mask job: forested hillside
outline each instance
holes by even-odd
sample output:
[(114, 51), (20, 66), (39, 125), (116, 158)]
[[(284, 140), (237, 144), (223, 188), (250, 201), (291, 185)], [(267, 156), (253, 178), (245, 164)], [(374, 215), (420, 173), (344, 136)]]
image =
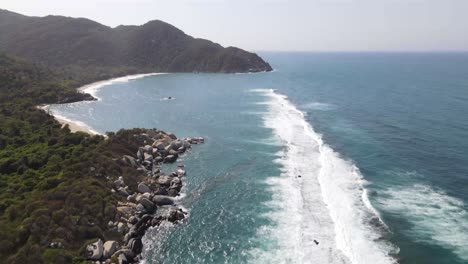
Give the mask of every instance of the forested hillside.
[[(129, 138), (126, 131), (110, 135), (108, 141), (101, 136), (93, 136), (83, 133), (71, 133), (67, 127), (63, 128), (54, 118), (35, 106), (39, 104), (54, 102), (75, 93), (74, 86), (49, 70), (17, 59), (1, 55), (0, 60), (0, 253), (1, 263), (63, 263), (80, 262), (84, 260), (83, 246), (87, 240), (95, 238), (111, 238), (116, 235), (107, 230), (107, 222), (114, 217), (117, 198), (108, 188), (106, 176), (123, 175), (128, 183), (136, 182), (137, 171), (115, 162), (122, 154), (134, 155), (136, 148)], [(51, 243), (61, 244), (60, 248), (50, 248)]]
[(25, 16), (4, 10), (0, 10), (0, 52), (4, 52), (55, 67), (76, 67), (88, 69), (92, 67), (103, 68), (108, 71), (117, 69), (138, 72), (221, 72), (225, 73), (271, 71), (271, 66), (257, 55), (234, 47), (224, 48), (220, 45), (207, 40), (194, 38), (173, 26), (158, 20), (151, 21), (141, 26), (122, 26), (111, 28), (90, 20), (82, 18), (72, 18), (59, 16), (31, 17)]

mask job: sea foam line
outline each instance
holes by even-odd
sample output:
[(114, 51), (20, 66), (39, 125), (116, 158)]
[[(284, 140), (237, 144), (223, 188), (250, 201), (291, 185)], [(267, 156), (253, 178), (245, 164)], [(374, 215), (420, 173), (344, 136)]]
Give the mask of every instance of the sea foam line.
[(275, 250), (255, 250), (251, 253), (254, 257), (254, 262), (290, 263), (396, 263), (395, 259), (389, 254), (397, 252), (397, 248), (382, 239), (382, 231), (387, 228), (369, 201), (364, 187), (366, 183), (356, 166), (342, 158), (322, 141), (321, 137), (305, 119), (305, 115), (287, 100), (286, 96), (276, 93), (272, 90), (252, 90), (267, 96), (269, 113), (263, 117), (265, 126), (273, 130), (285, 150), (279, 153), (277, 162), (282, 165), (281, 177), (272, 177), (268, 180), (273, 194), (273, 201), (267, 204), (273, 211), (267, 216), (277, 225), (273, 227), (264, 227), (259, 231), (259, 235), (268, 237), (278, 242)]

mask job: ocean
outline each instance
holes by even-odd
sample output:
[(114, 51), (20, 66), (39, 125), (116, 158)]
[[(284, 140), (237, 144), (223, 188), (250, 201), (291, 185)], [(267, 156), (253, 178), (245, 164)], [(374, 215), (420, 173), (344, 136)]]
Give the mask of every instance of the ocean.
[(156, 128), (175, 133), (179, 137), (203, 136), (207, 143), (197, 146), (180, 161), (187, 166), (187, 175), (180, 203), (189, 213), (188, 219), (178, 226), (165, 225), (148, 231), (145, 240), (144, 263), (396, 263), (446, 264), (468, 263), (468, 53), (260, 53), (276, 70), (269, 73), (245, 74), (165, 74), (124, 78), (98, 84), (87, 89), (101, 100), (51, 106), (52, 113), (81, 123), (100, 133), (135, 127)]

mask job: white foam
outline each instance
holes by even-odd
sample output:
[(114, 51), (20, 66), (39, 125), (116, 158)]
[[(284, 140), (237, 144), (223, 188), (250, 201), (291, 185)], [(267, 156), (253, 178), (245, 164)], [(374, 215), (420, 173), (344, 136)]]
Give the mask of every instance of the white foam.
[(125, 76), (102, 81), (100, 81), (83, 86), (77, 89), (79, 90), (79, 91), (90, 94), (98, 100), (102, 100), (103, 99), (97, 96), (97, 92), (103, 87), (118, 83), (122, 83), (137, 79), (143, 78), (145, 77), (159, 75), (166, 74), (168, 73), (149, 73), (147, 74), (138, 74)]
[(444, 192), (435, 190), (428, 186), (419, 184), (413, 186), (391, 189), (379, 194), (378, 202), (382, 205), (385, 210), (397, 214), (404, 214), (406, 219), (412, 224), (408, 231), (412, 237), (424, 243), (435, 244), (452, 250), (462, 259), (468, 261), (468, 213), (464, 204), (462, 201), (449, 196)]
[[(252, 250), (251, 254), (255, 263), (381, 263), (397, 263), (389, 254), (396, 249), (390, 244), (381, 242), (381, 233), (368, 222), (379, 218), (375, 210), (368, 201), (364, 187), (365, 182), (356, 167), (341, 158), (329, 147), (322, 142), (321, 138), (306, 121), (303, 114), (282, 95), (276, 93), (272, 90), (252, 90), (268, 96), (269, 112), (264, 118), (265, 126), (271, 128), (278, 137), (279, 143), (285, 147), (283, 151), (279, 153), (277, 162), (282, 165), (281, 177), (272, 177), (268, 180), (273, 196), (273, 201), (266, 204), (274, 211), (266, 216), (276, 224), (272, 227), (266, 226), (259, 230), (259, 237), (265, 237), (276, 243), (261, 249)], [(314, 240), (318, 241), (319, 245), (314, 244)]]

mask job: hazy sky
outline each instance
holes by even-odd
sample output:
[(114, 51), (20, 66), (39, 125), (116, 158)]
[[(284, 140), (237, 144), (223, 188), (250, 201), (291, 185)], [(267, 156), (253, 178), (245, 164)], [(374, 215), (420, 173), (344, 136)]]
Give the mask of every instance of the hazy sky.
[(50, 14), (89, 18), (110, 26), (116, 26), (122, 24), (142, 24), (150, 20), (159, 19), (175, 25), (192, 36), (206, 38), (227, 46), (236, 46), (255, 51), (268, 50), (303, 51), (389, 51), (468, 50), (468, 0), (289, 0), (131, 0), (0, 0), (0, 8), (6, 9), (28, 15), (42, 16)]

